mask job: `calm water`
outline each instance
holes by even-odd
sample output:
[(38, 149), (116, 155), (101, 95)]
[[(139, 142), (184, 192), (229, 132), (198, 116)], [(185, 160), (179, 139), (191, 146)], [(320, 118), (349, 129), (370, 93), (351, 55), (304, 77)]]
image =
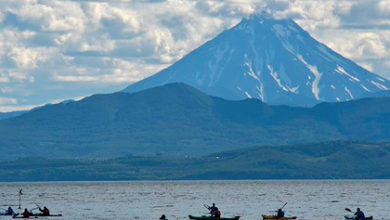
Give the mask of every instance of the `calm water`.
[[(344, 215), (349, 214), (343, 209), (361, 207), (369, 215), (374, 215), (375, 219), (389, 219), (390, 209), (390, 181), (170, 181), (168, 182), (66, 182), (44, 183), (0, 183), (0, 204), (2, 208), (9, 204), (18, 205), (18, 199), (17, 194), (19, 186), (23, 188), (25, 194), (22, 199), (22, 204), (30, 209), (36, 207), (35, 203), (48, 206), (52, 213), (61, 213), (65, 216), (60, 219), (140, 219), (153, 220), (165, 213), (170, 220), (177, 219), (188, 219), (188, 214), (199, 215), (208, 213), (202, 204), (215, 202), (222, 212), (222, 216), (229, 216), (240, 215), (244, 219), (250, 220), (261, 219), (261, 213), (270, 213), (288, 201), (288, 204), (285, 209), (287, 215), (297, 215), (299, 219), (312, 220), (342, 220)], [(8, 219), (11, 217), (0, 217), (0, 219)]]

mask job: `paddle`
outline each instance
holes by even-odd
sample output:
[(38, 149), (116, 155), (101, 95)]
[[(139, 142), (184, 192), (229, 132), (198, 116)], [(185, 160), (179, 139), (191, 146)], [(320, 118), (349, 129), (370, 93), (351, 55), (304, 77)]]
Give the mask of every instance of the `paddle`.
[(19, 199), (19, 204), (18, 209), (21, 209), (21, 197), (23, 194), (22, 190), (23, 190), (21, 187), (18, 193)]
[(38, 209), (40, 207), (35, 207), (37, 208), (30, 209), (30, 213), (31, 212), (34, 210)]
[(37, 207), (30, 210), (30, 213), (32, 213), (32, 211), (37, 209), (40, 208), (39, 205), (35, 204), (37, 205)]
[(345, 211), (351, 212), (352, 213), (351, 209), (347, 208), (345, 208)]
[(211, 210), (211, 207), (206, 204), (203, 204), (203, 205), (206, 209)]
[(41, 207), (38, 203), (34, 202), (34, 203), (39, 209)]
[[(287, 201), (280, 209), (282, 210), (287, 204)], [(278, 212), (279, 209), (275, 211), (273, 212)]]

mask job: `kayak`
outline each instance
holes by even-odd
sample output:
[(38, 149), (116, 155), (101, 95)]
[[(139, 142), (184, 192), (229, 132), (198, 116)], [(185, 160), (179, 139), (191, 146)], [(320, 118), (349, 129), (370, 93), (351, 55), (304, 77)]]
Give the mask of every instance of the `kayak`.
[[(356, 218), (349, 216), (344, 216), (346, 220), (353, 220)], [(369, 217), (364, 218), (367, 220), (373, 220), (373, 216), (371, 216)]]
[(31, 216), (45, 217), (62, 217), (62, 214), (54, 214), (48, 215), (38, 214), (34, 214)]
[(268, 215), (262, 215), (263, 219), (264, 220), (264, 219), (277, 220), (286, 220), (293, 219), (297, 219), (297, 218), (296, 216), (286, 217), (276, 218), (276, 216)]
[(16, 215), (14, 213), (12, 214), (4, 213), (0, 213), (0, 216), (11, 216)]
[[(26, 218), (22, 215), (14, 215), (13, 218)], [(28, 218), (39, 218), (36, 216), (31, 216)]]
[(231, 217), (231, 218), (224, 217), (216, 218), (209, 216), (195, 216), (189, 215), (189, 219), (204, 220), (216, 219), (221, 220), (239, 220), (240, 216)]
[[(39, 214), (34, 214), (32, 215), (28, 218), (32, 218), (45, 217), (62, 217), (62, 214), (47, 215)], [(26, 218), (22, 215), (16, 214), (18, 215), (14, 215), (13, 218)]]

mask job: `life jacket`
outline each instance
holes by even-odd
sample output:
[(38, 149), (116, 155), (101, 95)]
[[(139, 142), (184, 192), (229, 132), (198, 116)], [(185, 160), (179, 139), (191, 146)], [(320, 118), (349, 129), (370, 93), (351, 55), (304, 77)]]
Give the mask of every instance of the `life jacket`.
[(214, 216), (219, 217), (221, 216), (221, 212), (218, 210), (216, 210), (216, 215)]
[(26, 211), (25, 210), (22, 214), (24, 218), (29, 218), (31, 214), (29, 213), (31, 212)]
[(49, 209), (45, 208), (44, 210), (43, 208), (43, 215), (45, 215), (49, 216), (50, 214), (50, 213)]

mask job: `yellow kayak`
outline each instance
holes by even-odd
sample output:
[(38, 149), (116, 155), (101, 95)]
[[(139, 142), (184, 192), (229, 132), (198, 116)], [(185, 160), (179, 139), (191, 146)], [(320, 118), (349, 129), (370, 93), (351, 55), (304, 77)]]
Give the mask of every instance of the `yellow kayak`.
[(277, 218), (276, 216), (268, 215), (262, 215), (263, 219), (263, 220), (267, 219), (276, 220), (287, 220), (292, 219), (296, 219), (298, 218), (294, 216), (290, 217), (285, 217)]

